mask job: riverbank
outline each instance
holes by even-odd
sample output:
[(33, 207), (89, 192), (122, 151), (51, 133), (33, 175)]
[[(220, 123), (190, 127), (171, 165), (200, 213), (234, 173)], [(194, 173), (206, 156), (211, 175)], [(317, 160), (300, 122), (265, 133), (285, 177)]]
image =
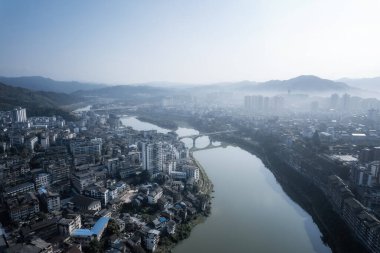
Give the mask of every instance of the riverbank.
[(311, 215), (311, 216), (323, 235), (322, 240), (331, 248), (334, 253), (366, 253), (368, 252), (359, 241), (355, 237), (347, 226), (337, 213), (335, 213), (329, 201), (323, 192), (308, 179), (303, 176), (290, 167), (278, 157), (274, 151), (266, 149), (265, 144), (256, 142), (249, 141), (234, 137), (220, 138), (220, 140), (239, 147), (260, 158), (266, 166), (273, 174), (283, 189), (289, 197)]
[(190, 156), (193, 161), (199, 169), (200, 173), (200, 180), (202, 183), (200, 190), (201, 193), (206, 195), (210, 198), (213, 190), (213, 185), (211, 181), (208, 177), (206, 172), (202, 165), (199, 162), (199, 161), (194, 158), (193, 153), (194, 152), (190, 152)]
[(172, 131), (176, 131), (178, 129), (178, 125), (173, 121), (169, 121), (161, 118), (159, 119), (152, 117), (148, 116), (150, 115), (140, 114), (135, 114), (136, 118), (141, 121), (144, 122), (150, 123), (162, 128), (168, 129)]
[(211, 195), (213, 191), (213, 185), (206, 172), (202, 165), (197, 161), (193, 155), (193, 152), (190, 152), (189, 156), (194, 163), (199, 169), (200, 173), (200, 177), (199, 181), (201, 185), (199, 189), (199, 194), (198, 198), (202, 201), (206, 199), (207, 203), (204, 209), (200, 208), (195, 216), (189, 221), (184, 224), (179, 224), (179, 227), (177, 228), (176, 237), (171, 237), (161, 241), (159, 241), (158, 247), (155, 252), (160, 253), (165, 253), (172, 252), (175, 246), (176, 246), (182, 241), (188, 238), (191, 234), (192, 229), (200, 224), (204, 222), (211, 213), (211, 200), (212, 196)]
[[(359, 242), (338, 214), (333, 211), (333, 209), (324, 193), (307, 178), (297, 172), (278, 157), (270, 147), (266, 149), (266, 144), (242, 138), (236, 135), (227, 135), (223, 136), (217, 136), (215, 139), (241, 148), (261, 159), (274, 176), (285, 192), (292, 200), (302, 207), (305, 211), (309, 213), (313, 220), (320, 230), (322, 234), (322, 238), (323, 242), (330, 246), (334, 253), (363, 253), (367, 252), (363, 245)], [(210, 131), (210, 129), (199, 128), (196, 123), (188, 120), (187, 124), (198, 130), (206, 132)], [(170, 120), (177, 121), (173, 116)], [(166, 115), (166, 119), (172, 116)]]

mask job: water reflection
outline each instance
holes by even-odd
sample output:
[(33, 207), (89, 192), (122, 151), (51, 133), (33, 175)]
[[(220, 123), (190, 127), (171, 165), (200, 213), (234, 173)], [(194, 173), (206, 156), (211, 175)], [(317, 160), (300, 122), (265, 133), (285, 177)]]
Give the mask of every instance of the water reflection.
[[(237, 147), (228, 146), (224, 148), (220, 148), (195, 152), (194, 155), (206, 170), (215, 187), (215, 191), (212, 206), (212, 213), (203, 224), (196, 226), (192, 232), (190, 237), (175, 247), (174, 253), (211, 252), (225, 253), (236, 252), (283, 253), (331, 253), (330, 249), (322, 243), (320, 231), (310, 216), (298, 205), (289, 198), (278, 183), (273, 175), (257, 157)], [(124, 122), (138, 130), (146, 130), (155, 129), (162, 132), (167, 130), (148, 123), (142, 122), (133, 117)], [(178, 128), (177, 133), (181, 136), (197, 134), (197, 130), (186, 128)], [(196, 148), (206, 147), (209, 143), (209, 138), (205, 136), (196, 139)], [(193, 143), (192, 139), (182, 139), (188, 147), (192, 147)]]

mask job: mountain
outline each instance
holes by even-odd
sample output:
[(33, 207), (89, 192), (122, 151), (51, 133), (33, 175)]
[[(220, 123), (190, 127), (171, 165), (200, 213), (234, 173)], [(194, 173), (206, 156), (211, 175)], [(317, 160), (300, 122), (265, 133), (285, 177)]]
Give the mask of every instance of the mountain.
[(287, 80), (273, 80), (265, 82), (260, 83), (250, 82), (246, 82), (239, 85), (240, 89), (245, 90), (255, 91), (274, 92), (308, 92), (306, 93), (315, 92), (344, 92), (349, 91), (351, 87), (346, 84), (342, 82), (337, 82), (326, 79), (323, 79), (316, 76), (308, 75), (303, 75)]
[(380, 77), (376, 77), (372, 78), (366, 78), (356, 79), (344, 78), (337, 80), (346, 83), (351, 86), (354, 87), (365, 90), (374, 91), (380, 92)]
[(78, 97), (62, 93), (49, 92), (39, 91), (34, 91), (18, 87), (15, 87), (0, 83), (0, 111), (5, 111), (10, 110), (17, 106), (21, 106), (26, 108), (28, 116), (45, 116), (58, 115), (62, 116), (67, 119), (72, 116), (66, 111), (59, 107), (67, 105), (80, 102), (84, 100)]
[(105, 85), (99, 84), (85, 83), (73, 81), (57, 81), (52, 79), (39, 76), (28, 76), (26, 77), (0, 77), (0, 82), (8, 85), (39, 91), (47, 91), (65, 93), (71, 93), (80, 90), (89, 90), (101, 88), (107, 86)]
[(158, 87), (154, 87), (141, 85), (120, 85), (116, 86), (111, 86), (103, 88), (93, 90), (83, 91), (78, 91), (71, 94), (78, 97), (96, 97), (118, 99), (127, 100), (132, 103), (135, 102), (144, 102), (144, 100), (149, 101), (152, 99), (156, 99), (159, 97), (163, 97), (173, 93), (175, 89), (171, 88)]

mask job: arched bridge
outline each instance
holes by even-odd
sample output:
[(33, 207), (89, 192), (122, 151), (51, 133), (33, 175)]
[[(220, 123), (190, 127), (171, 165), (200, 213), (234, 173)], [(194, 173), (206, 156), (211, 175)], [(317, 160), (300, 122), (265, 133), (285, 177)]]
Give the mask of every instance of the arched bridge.
[[(212, 142), (212, 136), (215, 135), (228, 133), (232, 133), (238, 131), (236, 130), (227, 130), (225, 131), (221, 131), (206, 133), (201, 133), (192, 135), (182, 136), (178, 137), (178, 140), (180, 140), (188, 138), (193, 140), (193, 145), (191, 149), (191, 150), (195, 151), (198, 150), (214, 148), (223, 146), (224, 145), (214, 146)], [(209, 136), (209, 141), (210, 141), (209, 145), (205, 148), (199, 148), (201, 149), (196, 148), (196, 139), (197, 139), (204, 136)]]

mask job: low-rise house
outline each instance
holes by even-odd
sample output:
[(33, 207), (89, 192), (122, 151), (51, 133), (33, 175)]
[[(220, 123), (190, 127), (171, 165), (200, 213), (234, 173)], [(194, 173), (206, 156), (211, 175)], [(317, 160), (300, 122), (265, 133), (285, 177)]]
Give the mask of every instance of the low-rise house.
[(176, 224), (173, 220), (171, 220), (167, 222), (166, 227), (166, 232), (170, 235), (171, 235), (175, 234)]
[(91, 198), (79, 195), (77, 195), (73, 197), (70, 202), (74, 204), (75, 207), (82, 211), (100, 211), (101, 209), (101, 202), (98, 200)]
[(145, 244), (146, 249), (147, 249), (150, 251), (154, 252), (157, 248), (160, 237), (160, 231), (154, 229), (150, 229), (146, 234), (144, 238)]
[(50, 218), (52, 219), (48, 219), (33, 223), (21, 228), (21, 233), (25, 240), (26, 239), (32, 238), (36, 236), (40, 237), (45, 240), (48, 240), (58, 234), (57, 224), (58, 222), (58, 218)]
[(109, 190), (103, 187), (98, 187), (100, 186), (92, 185), (94, 186), (87, 187), (87, 188), (83, 190), (83, 195), (100, 200), (102, 205), (102, 206), (106, 206), (108, 204), (109, 200)]
[(66, 236), (70, 236), (75, 229), (77, 229), (81, 228), (82, 225), (81, 220), (81, 216), (78, 214), (72, 214), (68, 215), (68, 218), (61, 218), (58, 223), (58, 230), (60, 235)]
[(32, 240), (27, 244), (23, 243), (19, 243), (11, 246), (5, 251), (8, 253), (53, 253), (53, 248), (51, 244), (39, 238), (36, 238)]
[(148, 199), (148, 203), (151, 204), (157, 204), (158, 200), (162, 197), (163, 193), (163, 191), (161, 187), (155, 187), (157, 188), (149, 192), (148, 197), (147, 195)]

